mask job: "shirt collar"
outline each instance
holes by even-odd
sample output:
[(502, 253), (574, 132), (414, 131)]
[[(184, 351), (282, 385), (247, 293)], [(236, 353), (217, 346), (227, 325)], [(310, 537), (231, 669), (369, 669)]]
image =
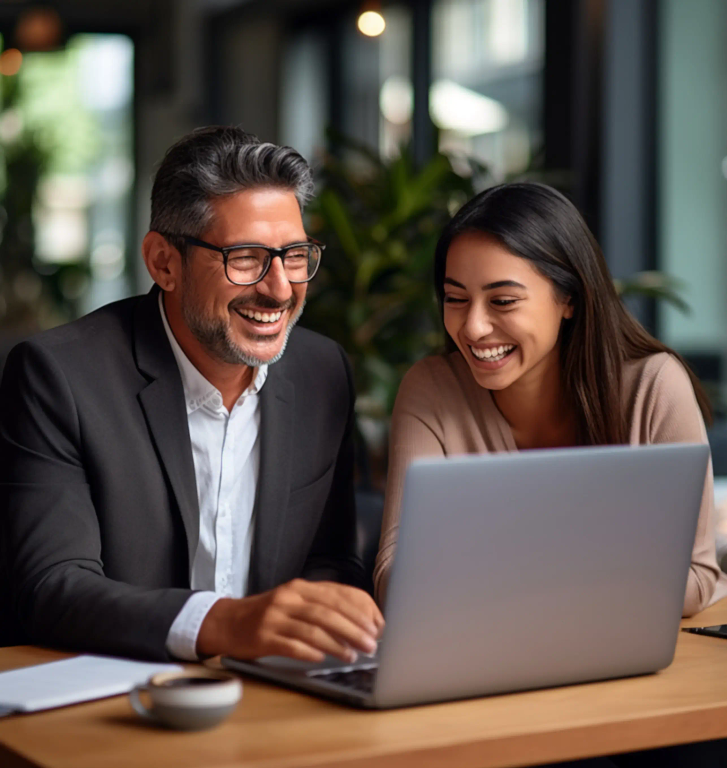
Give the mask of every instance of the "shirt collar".
[[(160, 312), (164, 328), (178, 366), (182, 381), (188, 415), (215, 398), (219, 398), (220, 408), (222, 401), (221, 392), (204, 377), (188, 358), (177, 341), (170, 327), (167, 319), (163, 301), (163, 292), (160, 291), (158, 298)], [(268, 364), (263, 364), (255, 369), (252, 383), (236, 402), (240, 404), (247, 395), (258, 394), (266, 380), (268, 371)]]

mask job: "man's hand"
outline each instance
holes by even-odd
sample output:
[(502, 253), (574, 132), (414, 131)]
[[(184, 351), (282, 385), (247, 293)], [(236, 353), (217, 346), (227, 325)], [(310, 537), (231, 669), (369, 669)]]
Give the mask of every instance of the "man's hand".
[(307, 661), (322, 661), (326, 653), (347, 662), (354, 662), (359, 651), (369, 654), (374, 652), (384, 626), (384, 618), (372, 598), (360, 589), (331, 582), (313, 582), (297, 579), (262, 594), (240, 599), (223, 598), (217, 601), (204, 619), (197, 638), (197, 653), (204, 656), (222, 654), (244, 659), (250, 659), (268, 655), (279, 655)]

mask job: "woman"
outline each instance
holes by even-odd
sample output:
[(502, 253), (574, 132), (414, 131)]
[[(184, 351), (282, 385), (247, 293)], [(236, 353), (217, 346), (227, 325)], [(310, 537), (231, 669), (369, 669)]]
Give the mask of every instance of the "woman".
[[(374, 577), (378, 602), (384, 599), (398, 534), (398, 518), (406, 467), (414, 457), (587, 445), (707, 442), (704, 421), (710, 421), (710, 407), (703, 389), (679, 355), (649, 335), (626, 311), (617, 295), (601, 251), (576, 208), (559, 192), (540, 184), (522, 183), (497, 186), (480, 194), (463, 207), (447, 225), (437, 245), (435, 257), (435, 287), (446, 332), (447, 354), (423, 359), (408, 372), (399, 390), (392, 419), (389, 472), (381, 541)], [(688, 616), (707, 606), (719, 577), (712, 529), (713, 497), (711, 464), (705, 482), (683, 612)]]

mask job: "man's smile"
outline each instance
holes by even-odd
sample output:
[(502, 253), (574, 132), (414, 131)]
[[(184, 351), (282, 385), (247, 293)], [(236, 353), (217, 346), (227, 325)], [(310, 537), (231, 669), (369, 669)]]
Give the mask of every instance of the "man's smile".
[(284, 329), (289, 320), (289, 314), (296, 308), (296, 303), (293, 297), (289, 300), (282, 303), (273, 302), (269, 297), (259, 296), (254, 299), (233, 304), (230, 308), (242, 321), (245, 328), (250, 330), (255, 337), (267, 337), (272, 340)]
[(282, 311), (272, 312), (263, 312), (252, 309), (243, 309), (238, 311), (243, 317), (263, 323), (273, 323), (280, 319), (282, 315)]
[(273, 311), (247, 307), (241, 307), (234, 310), (243, 323), (245, 327), (253, 331), (255, 336), (266, 336), (275, 337), (281, 332), (287, 323), (289, 310), (290, 309)]

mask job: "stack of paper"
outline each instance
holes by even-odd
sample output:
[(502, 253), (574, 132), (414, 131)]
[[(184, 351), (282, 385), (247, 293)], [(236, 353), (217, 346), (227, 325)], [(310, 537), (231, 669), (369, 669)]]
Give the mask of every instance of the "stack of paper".
[(182, 671), (179, 665), (139, 662), (101, 656), (82, 655), (70, 659), (42, 664), (0, 673), (0, 714), (9, 714), (13, 712), (31, 712), (126, 693), (138, 685), (145, 683), (151, 675), (166, 671)]

